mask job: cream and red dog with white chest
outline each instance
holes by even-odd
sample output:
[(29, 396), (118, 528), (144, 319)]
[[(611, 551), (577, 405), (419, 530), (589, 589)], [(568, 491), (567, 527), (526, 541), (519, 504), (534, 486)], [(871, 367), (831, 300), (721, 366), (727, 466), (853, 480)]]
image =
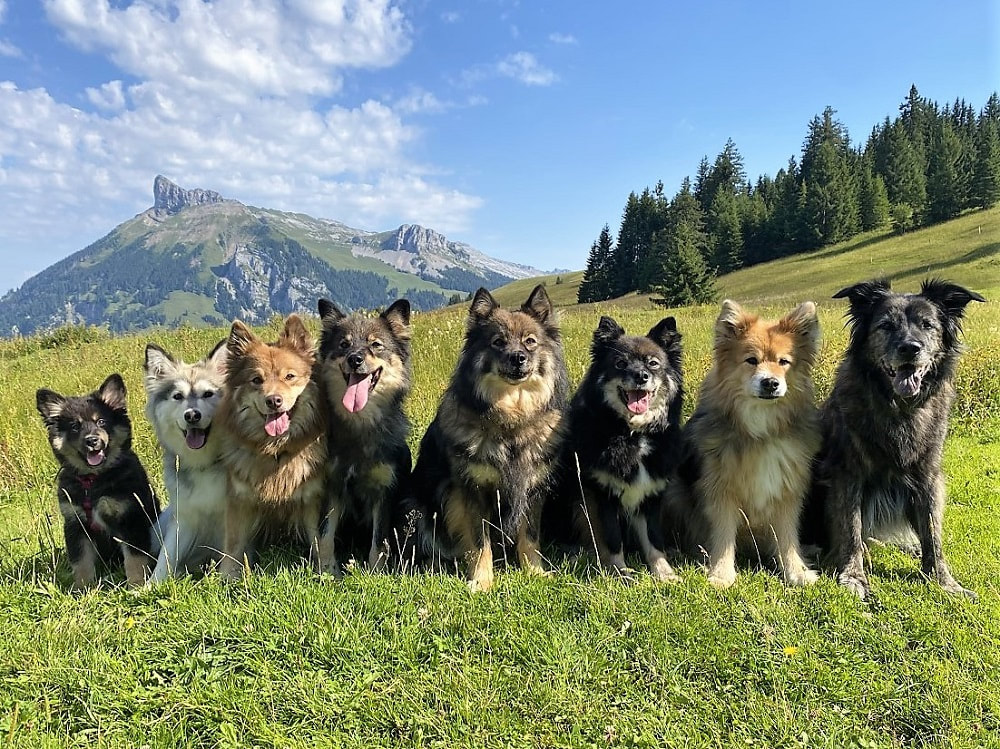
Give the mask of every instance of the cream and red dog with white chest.
[(290, 314), (276, 343), (264, 343), (242, 322), (234, 321), (227, 343), (226, 394), (215, 419), (225, 430), (222, 457), (228, 476), (224, 552), (219, 571), (226, 576), (239, 576), (258, 531), (269, 526), (293, 529), (307, 543), (317, 571), (334, 572), (333, 560), (321, 558), (319, 540), (327, 457), (325, 409), (317, 383), (311, 378), (315, 359), (313, 342), (300, 317)]
[(815, 304), (806, 301), (778, 321), (765, 321), (742, 310), (734, 301), (725, 300), (715, 326), (713, 366), (703, 382), (696, 411), (684, 427), (685, 455), (669, 490), (668, 519), (682, 526), (689, 542), (708, 556), (709, 582), (718, 587), (729, 587), (736, 579), (735, 561), (738, 537), (748, 530), (757, 548), (774, 547), (787, 585), (807, 585), (818, 579), (801, 558), (798, 539), (798, 524), (803, 500), (809, 484), (811, 464), (820, 444), (818, 415), (814, 400), (811, 372), (818, 351), (819, 327)]

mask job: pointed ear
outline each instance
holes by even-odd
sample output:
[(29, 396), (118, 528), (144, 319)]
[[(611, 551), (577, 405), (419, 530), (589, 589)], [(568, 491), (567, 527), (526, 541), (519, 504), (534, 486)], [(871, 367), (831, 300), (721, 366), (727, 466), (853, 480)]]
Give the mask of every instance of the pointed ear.
[(470, 306), (469, 313), (470, 320), (480, 322), (488, 319), (499, 306), (488, 290), (481, 286), (476, 292)]
[(797, 340), (796, 345), (799, 350), (805, 353), (812, 360), (819, 351), (820, 329), (816, 305), (809, 300), (799, 305), (779, 321), (778, 328), (795, 336)]
[(328, 321), (332, 323), (342, 319), (346, 316), (334, 303), (324, 298), (318, 299), (318, 309), (319, 315), (325, 325)]
[(228, 350), (232, 356), (241, 357), (245, 355), (252, 345), (258, 341), (258, 340), (249, 327), (239, 320), (235, 320), (232, 324), (230, 332), (227, 341), (227, 346)]
[(120, 374), (114, 373), (105, 380), (97, 391), (97, 396), (112, 409), (118, 411), (125, 411), (127, 407), (127, 396), (125, 384)]
[(681, 339), (681, 335), (677, 330), (675, 317), (670, 316), (664, 318), (651, 329), (647, 335), (647, 337), (655, 342), (665, 350), (668, 350)]
[(720, 313), (715, 324), (715, 334), (716, 340), (737, 338), (749, 327), (751, 319), (735, 301), (727, 299), (722, 302)]
[(596, 345), (608, 345), (625, 334), (625, 330), (612, 318), (608, 316), (602, 316), (599, 321), (598, 325), (593, 334), (593, 343)]
[(37, 390), (36, 395), (36, 407), (40, 414), (46, 426), (54, 424), (61, 414), (66, 402), (65, 397), (51, 390), (42, 388)]
[(920, 294), (939, 307), (950, 317), (960, 319), (964, 314), (965, 308), (971, 301), (986, 302), (984, 297), (963, 287), (938, 279), (927, 279), (922, 284)]
[(223, 339), (218, 342), (207, 356), (205, 361), (208, 366), (223, 374), (225, 373), (228, 361), (228, 355), (227, 340)]
[(393, 331), (393, 335), (398, 339), (407, 340), (411, 339), (410, 318), (410, 314), (411, 310), (409, 301), (405, 299), (399, 299), (381, 314), (381, 316)]
[(169, 377), (176, 373), (176, 360), (165, 350), (152, 343), (148, 343), (145, 350), (144, 373), (145, 373), (144, 382), (147, 391), (154, 387), (158, 381)]
[(310, 336), (301, 318), (296, 314), (291, 314), (286, 318), (284, 327), (278, 339), (278, 343), (280, 346), (283, 342), (302, 352), (311, 352), (313, 347)]
[(833, 299), (848, 298), (850, 306), (850, 315), (856, 316), (871, 308), (891, 293), (891, 286), (889, 281), (885, 279), (875, 279), (870, 281), (861, 282), (849, 287), (844, 288), (833, 295)]
[(553, 308), (549, 297), (543, 285), (539, 284), (533, 290), (524, 304), (522, 305), (521, 310), (535, 318), (540, 322), (544, 324), (552, 314)]

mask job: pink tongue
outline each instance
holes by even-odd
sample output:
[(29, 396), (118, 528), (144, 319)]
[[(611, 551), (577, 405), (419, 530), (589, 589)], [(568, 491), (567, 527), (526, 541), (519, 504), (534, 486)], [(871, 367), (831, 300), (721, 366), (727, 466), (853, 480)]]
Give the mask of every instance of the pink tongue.
[(88, 451), (87, 456), (87, 461), (90, 466), (97, 466), (104, 462), (105, 454), (103, 450), (100, 450), (95, 452)]
[(276, 414), (270, 414), (266, 417), (265, 426), (265, 430), (269, 436), (274, 437), (281, 435), (288, 431), (290, 422), (288, 412)]
[(920, 389), (922, 379), (922, 375), (915, 371), (908, 374), (898, 371), (893, 381), (893, 386), (897, 393), (905, 397), (912, 397), (918, 393)]
[(185, 436), (187, 446), (192, 449), (201, 449), (205, 445), (207, 437), (205, 430), (197, 428), (191, 428), (186, 431)]
[(368, 401), (370, 388), (369, 386), (371, 375), (369, 374), (364, 375), (353, 373), (349, 375), (347, 388), (342, 401), (345, 408), (351, 413), (355, 413), (363, 409)]
[(633, 414), (643, 414), (648, 410), (650, 394), (647, 391), (635, 390), (626, 392), (627, 398), (627, 407)]

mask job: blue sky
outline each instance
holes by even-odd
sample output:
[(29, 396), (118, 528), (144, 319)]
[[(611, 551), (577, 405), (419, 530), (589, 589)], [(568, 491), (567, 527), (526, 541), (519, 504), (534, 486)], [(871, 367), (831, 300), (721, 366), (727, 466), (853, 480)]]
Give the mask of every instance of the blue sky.
[(912, 82), (922, 94), (943, 103), (962, 97), (979, 109), (1000, 83), (1000, 13), (997, 2), (766, 2), (563, 2), (484, 0), (0, 0), (0, 294), (150, 206), (152, 179), (159, 172), (185, 187), (204, 187), (250, 204), (303, 212), (375, 231), (420, 222), (492, 255), (542, 268), (582, 268), (591, 243), (606, 221), (616, 230), (627, 193), (662, 180), (671, 195), (704, 155), (713, 159), (730, 136), (736, 143), (751, 177), (774, 172), (799, 152), (809, 119), (831, 105), (857, 143), (886, 115), (894, 117)]

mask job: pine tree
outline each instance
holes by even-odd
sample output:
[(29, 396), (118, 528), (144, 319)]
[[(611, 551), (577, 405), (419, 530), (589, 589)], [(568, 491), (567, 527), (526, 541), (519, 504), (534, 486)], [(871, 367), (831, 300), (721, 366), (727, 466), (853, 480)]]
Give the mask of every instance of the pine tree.
[(924, 210), (926, 202), (926, 177), (922, 163), (905, 129), (899, 120), (891, 125), (887, 134), (887, 147), (885, 171), (883, 175), (889, 198), (891, 204), (906, 203), (914, 213), (914, 220), (918, 221)]
[(977, 155), (971, 189), (974, 199), (974, 204), (987, 209), (1000, 202), (1000, 115), (997, 120), (989, 118), (984, 111), (980, 118), (977, 135)]
[(927, 217), (929, 222), (937, 222), (947, 220), (958, 215), (965, 201), (963, 190), (963, 181), (960, 174), (960, 163), (962, 155), (962, 146), (949, 121), (943, 118), (939, 123), (931, 146), (927, 187)]
[(868, 231), (878, 229), (888, 225), (890, 218), (890, 205), (884, 181), (881, 175), (875, 174), (871, 164), (867, 162), (862, 171), (859, 207), (861, 230)]
[(605, 224), (598, 238), (592, 245), (581, 285), (578, 291), (578, 303), (602, 301), (611, 298), (613, 294), (612, 278), (613, 260), (613, 249), (609, 226)]
[(735, 197), (728, 187), (723, 187), (717, 191), (709, 209), (706, 222), (712, 250), (713, 259), (712, 263), (720, 274), (728, 273), (743, 266), (743, 241), (741, 220)]
[(700, 204), (691, 192), (690, 181), (685, 177), (681, 189), (671, 202), (667, 227), (654, 235), (653, 252), (659, 262), (658, 269), (653, 285), (653, 291), (661, 296), (653, 301), (667, 306), (679, 306), (712, 302), (717, 295), (714, 278), (705, 260), (708, 242), (704, 227), (704, 217)]

